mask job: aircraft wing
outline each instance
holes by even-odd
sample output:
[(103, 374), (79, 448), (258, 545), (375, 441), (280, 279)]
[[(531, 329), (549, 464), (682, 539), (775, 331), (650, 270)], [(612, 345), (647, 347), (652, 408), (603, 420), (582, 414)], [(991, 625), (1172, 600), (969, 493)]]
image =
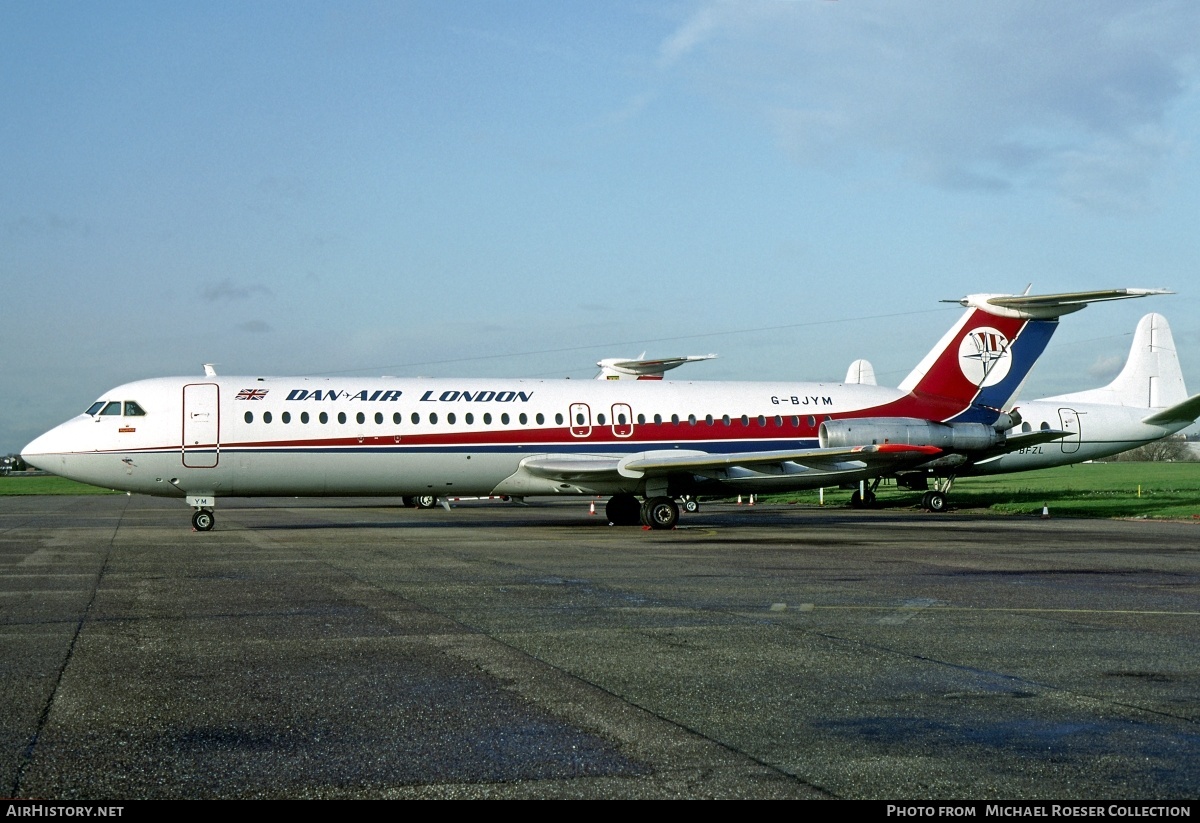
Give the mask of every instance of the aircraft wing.
[(840, 448), (715, 453), (693, 450), (660, 450), (636, 453), (622, 457), (564, 456), (544, 456), (527, 458), (521, 466), (534, 475), (567, 481), (599, 480), (605, 478), (637, 478), (683, 472), (706, 476), (736, 467), (759, 471), (774, 467), (779, 471), (785, 463), (794, 464), (794, 469), (807, 469), (814, 472), (834, 472), (872, 468), (889, 471), (926, 460), (942, 452), (938, 447), (886, 444)]
[(1193, 423), (1200, 414), (1200, 394), (1193, 396), (1182, 402), (1163, 410), (1157, 412), (1143, 419), (1143, 423), (1151, 425), (1167, 425), (1181, 423)]

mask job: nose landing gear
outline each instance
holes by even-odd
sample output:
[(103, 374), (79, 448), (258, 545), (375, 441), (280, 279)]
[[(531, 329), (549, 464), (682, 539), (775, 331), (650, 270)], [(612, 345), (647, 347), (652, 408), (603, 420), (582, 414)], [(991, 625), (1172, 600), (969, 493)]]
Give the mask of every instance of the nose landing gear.
[(209, 509), (202, 508), (195, 511), (192, 516), (191, 522), (194, 530), (203, 532), (212, 530), (215, 524), (215, 517), (213, 511)]

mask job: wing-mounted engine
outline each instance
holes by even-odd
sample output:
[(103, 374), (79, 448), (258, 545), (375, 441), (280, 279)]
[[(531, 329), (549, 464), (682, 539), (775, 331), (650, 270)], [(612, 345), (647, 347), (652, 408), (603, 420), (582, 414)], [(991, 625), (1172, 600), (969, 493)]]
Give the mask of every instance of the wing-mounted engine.
[(825, 421), (819, 428), (819, 440), (822, 448), (846, 448), (886, 444), (936, 447), (948, 452), (972, 452), (989, 450), (1003, 444), (1005, 440), (1004, 431), (983, 423), (941, 423), (915, 418), (859, 418)]

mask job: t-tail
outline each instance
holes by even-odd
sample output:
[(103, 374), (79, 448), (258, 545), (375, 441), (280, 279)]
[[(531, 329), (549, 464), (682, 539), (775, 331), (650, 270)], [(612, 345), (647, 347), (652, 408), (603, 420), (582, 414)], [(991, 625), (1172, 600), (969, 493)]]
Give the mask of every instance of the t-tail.
[(946, 421), (994, 424), (1015, 397), (1058, 326), (1058, 317), (1080, 310), (1090, 303), (1171, 293), (1161, 289), (1115, 289), (1109, 290), (1043, 295), (975, 294), (955, 301), (969, 310), (899, 386), (915, 402), (925, 407), (944, 410), (937, 416)]

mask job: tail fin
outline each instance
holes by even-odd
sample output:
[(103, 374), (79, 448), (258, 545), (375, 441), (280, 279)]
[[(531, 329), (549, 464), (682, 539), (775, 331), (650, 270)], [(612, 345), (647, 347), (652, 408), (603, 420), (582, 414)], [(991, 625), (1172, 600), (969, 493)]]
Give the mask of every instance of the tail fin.
[(1058, 320), (1035, 320), (994, 315), (980, 307), (972, 307), (900, 385), (900, 389), (920, 398), (952, 401), (959, 410), (949, 418), (959, 422), (992, 422), (1015, 395), (1057, 328)]
[(956, 302), (968, 308), (968, 312), (906, 378), (898, 387), (919, 400), (930, 401), (944, 412), (952, 409), (947, 417), (937, 415), (944, 420), (993, 423), (1016, 394), (1057, 328), (1059, 316), (1082, 309), (1089, 303), (1167, 293), (1161, 290), (1122, 289), (1048, 295), (970, 295)]
[(867, 385), (877, 385), (875, 372), (871, 363), (864, 359), (859, 359), (850, 364), (844, 383), (848, 384)]
[(1055, 397), (1049, 399), (1160, 409), (1174, 406), (1185, 401), (1188, 397), (1172, 333), (1165, 317), (1152, 312), (1141, 319), (1136, 329), (1128, 358), (1120, 374), (1109, 384), (1102, 388)]

